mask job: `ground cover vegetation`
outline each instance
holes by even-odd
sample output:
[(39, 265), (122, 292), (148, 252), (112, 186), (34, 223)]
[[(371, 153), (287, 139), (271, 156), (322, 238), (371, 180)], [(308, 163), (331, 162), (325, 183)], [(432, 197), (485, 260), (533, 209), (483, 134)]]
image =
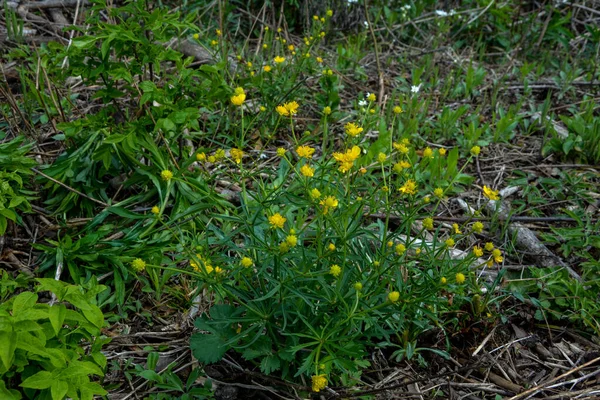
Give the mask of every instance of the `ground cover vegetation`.
[[(586, 398), (599, 392), (596, 379), (600, 340), (600, 227), (599, 212), (600, 115), (598, 109), (600, 48), (599, 3), (496, 1), (332, 2), (160, 2), (139, 1), (4, 3), (0, 97), (0, 226), (3, 269), (0, 278), (0, 395), (5, 399), (180, 398), (385, 398), (412, 394), (427, 398), (527, 398), (567, 398), (570, 391)], [(504, 360), (525, 355), (530, 364)]]

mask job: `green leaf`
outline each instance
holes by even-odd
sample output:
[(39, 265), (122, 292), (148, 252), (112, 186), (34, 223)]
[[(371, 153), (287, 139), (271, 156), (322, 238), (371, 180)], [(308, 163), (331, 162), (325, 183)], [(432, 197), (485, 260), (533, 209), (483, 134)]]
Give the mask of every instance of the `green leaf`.
[(0, 214), (4, 216), (14, 222), (16, 221), (17, 217), (17, 215), (13, 210), (4, 208), (6, 209), (0, 209)]
[(81, 400), (93, 400), (94, 395), (105, 396), (109, 393), (105, 390), (98, 384), (94, 382), (88, 382), (81, 386), (80, 385)]
[(8, 223), (8, 220), (2, 215), (0, 215), (0, 235), (4, 235), (4, 234), (6, 231)]
[(17, 391), (6, 388), (4, 381), (0, 378), (0, 398), (4, 400), (21, 400), (22, 398), (21, 394)]
[(36, 303), (38, 298), (37, 294), (30, 292), (24, 292), (15, 297), (13, 304), (12, 312), (13, 316), (17, 315), (22, 311), (33, 307)]
[(24, 388), (37, 389), (41, 390), (50, 388), (55, 382), (55, 378), (51, 372), (45, 371), (41, 371), (31, 376), (21, 383), (20, 386)]
[(195, 358), (204, 363), (210, 364), (220, 361), (229, 348), (225, 344), (226, 340), (215, 334), (195, 333), (190, 339), (190, 347)]
[(66, 307), (62, 304), (56, 304), (49, 308), (49, 318), (52, 326), (54, 330), (55, 334), (59, 335), (58, 334), (63, 325), (65, 319), (66, 313)]
[(36, 281), (40, 284), (36, 289), (37, 292), (44, 291), (48, 291), (55, 294), (59, 300), (63, 300), (64, 293), (65, 289), (65, 283), (49, 278), (37, 278)]
[(260, 366), (262, 372), (266, 374), (269, 374), (274, 371), (279, 370), (281, 365), (280, 363), (280, 359), (275, 355), (270, 355), (262, 359)]
[(68, 390), (68, 386), (69, 386), (67, 382), (61, 380), (57, 380), (52, 384), (51, 389), (52, 400), (62, 400), (64, 399), (66, 395)]
[(104, 316), (101, 310), (96, 306), (92, 305), (89, 309), (82, 309), (82, 312), (87, 319), (95, 326), (99, 329), (103, 328), (104, 322)]
[(17, 338), (16, 332), (13, 331), (9, 332), (3, 331), (5, 332), (0, 332), (0, 360), (6, 370), (10, 369), (13, 361), (14, 353), (16, 348)]

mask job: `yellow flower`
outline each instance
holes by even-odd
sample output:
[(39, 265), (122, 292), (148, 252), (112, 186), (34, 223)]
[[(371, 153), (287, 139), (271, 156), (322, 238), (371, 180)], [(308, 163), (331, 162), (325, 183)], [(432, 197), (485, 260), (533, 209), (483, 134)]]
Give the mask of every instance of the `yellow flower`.
[(321, 193), (318, 189), (314, 188), (310, 191), (310, 194), (311, 198), (315, 199), (315, 200), (320, 198), (321, 197)]
[(315, 151), (315, 149), (309, 146), (302, 145), (297, 147), (296, 150), (297, 155), (302, 158), (311, 159)]
[(204, 152), (201, 152), (196, 154), (196, 160), (201, 162), (206, 161), (207, 156), (206, 155)]
[(423, 157), (426, 158), (433, 158), (433, 150), (429, 147), (428, 147), (423, 150)]
[(359, 170), (359, 171), (361, 174), (365, 174), (367, 171), (368, 170), (364, 167), (361, 167)]
[(445, 156), (447, 152), (448, 151), (444, 148), (440, 148), (439, 151), (440, 156)]
[(394, 142), (393, 145), (394, 148), (398, 151), (403, 154), (408, 154), (409, 150), (408, 145), (407, 143), (400, 143)]
[(385, 153), (381, 152), (378, 155), (378, 162), (380, 163), (384, 163), (386, 161), (387, 157)]
[(156, 215), (160, 213), (160, 210), (158, 206), (153, 206), (151, 210), (152, 213)]
[(170, 181), (173, 177), (173, 173), (169, 170), (163, 170), (160, 175), (161, 175), (161, 178), (166, 181)]
[(333, 11), (330, 9), (329, 8), (326, 12), (326, 14), (329, 18), (330, 17), (333, 15)]
[(400, 293), (397, 291), (393, 291), (388, 294), (388, 300), (393, 303), (395, 303), (399, 300), (400, 296)]
[(216, 157), (213, 155), (212, 155), (208, 157), (208, 161), (211, 163), (217, 162), (216, 161)]
[(240, 164), (242, 160), (243, 154), (244, 154), (242, 150), (240, 149), (235, 148), (230, 150), (230, 154), (231, 156), (237, 164)]
[(431, 199), (429, 196), (425, 196), (423, 199), (424, 204), (426, 204), (430, 203)]
[(481, 148), (478, 146), (473, 146), (470, 151), (470, 153), (474, 156), (478, 156), (480, 154)]
[(285, 155), (286, 151), (285, 148), (280, 148), (282, 147), (278, 148), (277, 147), (276, 154), (280, 157), (286, 156)]
[(268, 49), (268, 44), (263, 44), (262, 47), (264, 49)]
[(274, 62), (277, 64), (283, 63), (285, 60), (285, 58), (280, 56), (276, 56), (274, 59)]
[(214, 156), (216, 160), (219, 160), (224, 158), (225, 156), (225, 150), (223, 149), (219, 149), (215, 151)]
[(434, 226), (433, 225), (434, 220), (432, 219), (434, 218), (428, 217), (423, 220), (423, 227), (428, 230), (433, 230)]
[(292, 101), (276, 107), (276, 111), (282, 116), (291, 116), (296, 115), (299, 107), (299, 105), (296, 101)]
[(302, 166), (300, 170), (301, 174), (306, 177), (313, 177), (314, 175), (314, 169), (309, 166), (309, 165), (306, 164)]
[(449, 238), (445, 241), (445, 245), (449, 248), (450, 248), (454, 247), (455, 243), (454, 239), (450, 238)]
[(485, 250), (489, 252), (493, 251), (494, 250), (494, 246), (492, 242), (487, 242), (484, 246)]
[(461, 273), (457, 273), (455, 276), (456, 283), (460, 284), (464, 283), (466, 279), (465, 275)]
[(341, 273), (342, 272), (341, 267), (336, 264), (335, 264), (331, 266), (329, 273), (335, 277), (339, 277), (339, 276)]
[(222, 36), (222, 31), (220, 29), (216, 29), (216, 31), (215, 31), (217, 36)]
[(398, 189), (398, 190), (404, 194), (414, 195), (417, 191), (417, 185), (415, 181), (411, 179), (409, 179), (403, 186)]
[(239, 94), (237, 94), (231, 97), (230, 99), (231, 103), (235, 106), (241, 106), (244, 102), (246, 98), (246, 95), (243, 93)]
[(268, 217), (269, 223), (270, 223), (272, 227), (277, 228), (283, 229), (284, 223), (285, 225), (286, 219), (280, 213), (276, 213)]
[(248, 61), (246, 64), (247, 67), (250, 68), (253, 66), (252, 62)]
[(289, 246), (286, 241), (280, 242), (279, 249), (281, 253), (285, 253), (289, 251)]
[(473, 232), (478, 233), (482, 233), (484, 226), (482, 222), (476, 221), (472, 226), (472, 228)]
[(440, 284), (445, 285), (447, 282), (447, 278), (443, 277), (441, 277), (440, 282)]
[(345, 130), (347, 134), (354, 137), (355, 136), (359, 135), (363, 130), (364, 129), (360, 127), (354, 123), (348, 122), (345, 126)]
[(367, 96), (367, 100), (371, 102), (377, 101), (376, 100), (376, 95), (373, 93), (371, 93)]
[(395, 250), (396, 254), (400, 256), (405, 253), (406, 249), (405, 245), (400, 243), (401, 244), (396, 245)]
[(444, 194), (444, 190), (441, 188), (436, 188), (433, 193), (434, 195), (435, 196), (441, 199), (442, 198)]
[(328, 106), (327, 106), (323, 108), (323, 114), (326, 115), (330, 115), (332, 112), (331, 108)]
[(218, 266), (217, 265), (214, 269), (215, 273), (217, 274), (221, 274), (225, 272), (224, 269)]
[(362, 290), (363, 286), (361, 282), (356, 282), (353, 286), (355, 290), (356, 292), (357, 290), (357, 292)]
[(476, 257), (481, 257), (483, 254), (483, 250), (482, 248), (478, 246), (474, 246), (473, 248), (473, 252)]
[(409, 163), (406, 161), (401, 161), (399, 162), (394, 164), (393, 168), (395, 173), (400, 174), (404, 169), (409, 168), (410, 168), (410, 163)]
[(326, 387), (328, 382), (327, 383), (326, 375), (322, 374), (323, 375), (316, 375), (312, 376), (311, 381), (312, 379), (312, 388), (313, 392), (319, 392)]
[(325, 215), (331, 210), (329, 209), (335, 208), (339, 205), (339, 201), (333, 196), (329, 196), (322, 200), (321, 199), (320, 205), (324, 206), (323, 207), (323, 214)]
[(298, 239), (297, 236), (293, 235), (288, 235), (285, 240), (286, 244), (290, 247), (295, 247), (297, 244)]
[(133, 260), (131, 264), (132, 269), (137, 272), (141, 272), (145, 269), (146, 265), (145, 261), (140, 258), (137, 258)]
[(499, 264), (503, 262), (503, 257), (501, 251), (498, 249), (494, 249), (492, 252), (492, 257), (493, 257), (495, 262)]
[(248, 268), (252, 266), (253, 264), (253, 262), (251, 258), (247, 257), (243, 257), (240, 263), (244, 268)]
[(194, 33), (193, 36), (194, 39), (197, 40), (199, 39), (199, 35), (198, 33)]
[(266, 72), (270, 72), (271, 70), (271, 66), (267, 65), (266, 64), (263, 68), (263, 71)]
[(211, 46), (215, 47), (219, 44), (218, 43), (216, 40), (212, 40), (210, 44), (211, 44)]
[(361, 151), (358, 146), (353, 146), (352, 149), (347, 150), (345, 153), (339, 153), (335, 152), (333, 155), (334, 159), (339, 163), (339, 170), (344, 173), (351, 169), (354, 164), (354, 162), (360, 155)]
[(500, 199), (499, 194), (499, 192), (492, 189), (484, 185), (483, 188), (483, 192), (484, 196), (490, 200), (498, 200)]
[(335, 244), (331, 243), (328, 246), (328, 250), (331, 251), (335, 251), (336, 249), (336, 248)]
[(463, 232), (459, 229), (459, 225), (457, 223), (453, 223), (452, 226), (453, 230), (455, 234), (460, 234)]
[(211, 274), (214, 270), (214, 269), (211, 265), (207, 264), (205, 264), (204, 268), (207, 274)]
[(319, 63), (323, 63), (323, 59), (320, 57), (316, 57), (316, 61)]
[(396, 114), (399, 114), (403, 112), (403, 110), (400, 106), (396, 106), (393, 108), (393, 112)]

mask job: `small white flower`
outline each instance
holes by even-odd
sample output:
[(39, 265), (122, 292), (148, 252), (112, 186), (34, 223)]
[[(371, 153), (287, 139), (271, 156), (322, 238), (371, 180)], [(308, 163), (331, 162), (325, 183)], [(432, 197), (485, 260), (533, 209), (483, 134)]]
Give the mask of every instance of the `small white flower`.
[(407, 10), (411, 8), (411, 5), (409, 4), (407, 4), (402, 7), (402, 8)]
[(347, 0), (348, 5), (349, 4), (356, 3), (359, 1), (357, 0)]
[(415, 94), (417, 94), (420, 90), (421, 84), (420, 84), (416, 86), (411, 86), (411, 92)]
[(367, 105), (367, 101), (365, 100), (359, 100), (358, 105), (361, 107), (365, 107)]
[(366, 28), (370, 27), (369, 26), (368, 22), (366, 21), (363, 22), (363, 23)]
[(435, 12), (438, 16), (445, 17), (449, 15), (446, 11), (440, 10), (435, 10)]
[(452, 16), (456, 14), (456, 11), (453, 9), (451, 9), (449, 13), (450, 16)]

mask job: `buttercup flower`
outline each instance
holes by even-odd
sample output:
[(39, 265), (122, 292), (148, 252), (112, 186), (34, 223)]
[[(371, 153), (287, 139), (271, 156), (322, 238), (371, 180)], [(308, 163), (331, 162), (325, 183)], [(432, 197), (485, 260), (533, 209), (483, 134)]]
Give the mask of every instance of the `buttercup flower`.
[(314, 188), (310, 191), (310, 194), (311, 198), (315, 199), (315, 200), (320, 198), (321, 197), (321, 193), (318, 189)]
[(423, 227), (428, 230), (433, 230), (434, 226), (433, 225), (433, 218), (428, 217), (423, 220)]
[(363, 130), (364, 129), (360, 127), (354, 123), (350, 122), (348, 122), (345, 126), (345, 130), (348, 135), (352, 136), (356, 136), (360, 134)]
[(362, 290), (363, 286), (361, 282), (356, 282), (353, 286), (355, 290), (356, 291), (358, 292)]
[(492, 250), (492, 257), (493, 257), (495, 262), (499, 264), (503, 262), (503, 257), (501, 252), (499, 249), (496, 249)]
[(453, 223), (452, 226), (453, 230), (455, 234), (460, 234), (463, 232), (460, 229), (458, 224), (457, 223)]
[(242, 160), (243, 154), (244, 154), (242, 150), (240, 149), (235, 148), (230, 150), (230, 154), (231, 156), (237, 164), (240, 164)]
[(400, 293), (397, 291), (393, 291), (388, 294), (388, 300), (393, 303), (395, 303), (399, 300), (400, 296)]
[(316, 375), (312, 376), (311, 381), (312, 379), (312, 388), (313, 392), (319, 392), (326, 387), (328, 382), (327, 383), (326, 375), (322, 374), (323, 375)]
[(240, 263), (244, 268), (248, 268), (252, 266), (253, 264), (253, 262), (251, 258), (247, 257), (243, 257)]
[(315, 151), (315, 149), (309, 146), (301, 145), (303, 146), (299, 146), (296, 148), (296, 152), (299, 157), (308, 159), (312, 158), (313, 155)]
[(338, 206), (339, 202), (334, 196), (329, 196), (322, 200), (321, 199), (320, 205), (324, 206), (323, 207), (323, 214), (325, 215), (331, 210), (329, 209), (335, 208)]
[(152, 213), (156, 215), (160, 213), (160, 210), (158, 206), (153, 206), (151, 210)]
[(335, 264), (331, 266), (329, 273), (335, 277), (338, 278), (341, 273), (342, 272), (341, 267), (336, 264)]
[(474, 246), (473, 248), (473, 252), (476, 257), (481, 257), (483, 254), (483, 250), (482, 248), (478, 246)]
[(447, 152), (448, 151), (444, 148), (440, 148), (438, 151), (440, 155), (441, 156), (445, 156), (445, 155)]
[(434, 195), (435, 196), (441, 199), (443, 197), (444, 191), (442, 188), (436, 188), (433, 193)]
[(368, 101), (373, 102), (376, 100), (376, 95), (373, 93), (368, 93), (366, 97)]
[(454, 247), (455, 243), (454, 239), (450, 238), (449, 238), (445, 241), (445, 245), (449, 248), (450, 248)]
[(330, 115), (332, 112), (331, 107), (327, 106), (323, 108), (323, 114), (326, 115)]
[(478, 221), (472, 225), (472, 228), (473, 232), (478, 233), (482, 233), (484, 226), (482, 222)]
[(161, 178), (166, 181), (170, 181), (173, 177), (173, 173), (169, 170), (163, 170), (160, 175), (161, 175)]
[(310, 165), (304, 164), (300, 169), (301, 174), (306, 177), (313, 177), (314, 175), (314, 169), (309, 166)]
[(396, 106), (393, 108), (393, 112), (396, 114), (399, 114), (403, 112), (403, 110), (400, 106)]
[(408, 145), (407, 143), (400, 142), (402, 143), (393, 142), (393, 147), (401, 153), (404, 154), (408, 154), (409, 150)]
[(491, 200), (495, 201), (500, 199), (499, 194), (499, 192), (490, 188), (486, 186), (483, 186), (483, 195), (490, 200)]
[(292, 234), (287, 236), (285, 241), (288, 246), (291, 247), (295, 247), (297, 244), (298, 239), (297, 236)]
[(440, 284), (445, 285), (447, 282), (447, 278), (443, 277), (441, 277), (440, 280)]
[(196, 154), (196, 160), (200, 162), (206, 161), (207, 157), (205, 153), (203, 152), (201, 152)]
[(400, 256), (401, 255), (405, 253), (406, 249), (405, 245), (400, 243), (396, 245), (395, 250), (396, 254)]
[(280, 56), (276, 56), (274, 59), (274, 62), (278, 64), (283, 63), (285, 60), (285, 58)]
[(470, 152), (473, 156), (477, 156), (479, 155), (481, 150), (480, 146), (473, 146), (470, 151)]
[(385, 153), (381, 152), (378, 155), (378, 162), (380, 163), (384, 163), (386, 161), (387, 157)]
[(461, 273), (457, 273), (455, 277), (456, 283), (460, 284), (464, 283), (466, 279), (465, 275)]
[(137, 258), (132, 261), (131, 266), (134, 271), (139, 272), (143, 271), (145, 269), (146, 265), (145, 261), (140, 258)]
[(423, 150), (423, 158), (433, 158), (433, 150), (429, 147), (428, 147)]
[(281, 148), (281, 147), (277, 149), (276, 152), (279, 157), (283, 157), (284, 156), (286, 152), (285, 148)]
[(333, 154), (334, 159), (339, 163), (339, 170), (344, 173), (351, 169), (354, 164), (354, 162), (360, 155), (361, 151), (358, 146), (353, 146), (352, 149), (347, 150), (345, 153), (337, 153), (337, 152)]
[(398, 190), (404, 194), (414, 195), (417, 191), (417, 185), (415, 181), (411, 179), (409, 179), (405, 184), (398, 189)]
[(231, 97), (230, 99), (231, 103), (235, 106), (241, 106), (244, 102), (246, 98), (246, 94), (244, 93), (239, 93), (241, 94), (236, 94)]
[(494, 250), (494, 246), (492, 242), (487, 242), (484, 246), (485, 250), (489, 252), (493, 251)]
[(284, 223), (285, 225), (286, 219), (280, 213), (276, 213), (268, 217), (269, 223), (270, 223), (272, 227), (277, 228), (283, 229)]
[(271, 66), (267, 65), (266, 64), (263, 68), (263, 71), (266, 72), (270, 72), (271, 70)]
[(336, 248), (335, 244), (331, 243), (328, 246), (328, 250), (331, 251), (335, 251), (336, 249)]
[(285, 103), (276, 107), (276, 111), (282, 116), (291, 116), (296, 115), (299, 107), (299, 105), (296, 101), (292, 101), (292, 102)]

